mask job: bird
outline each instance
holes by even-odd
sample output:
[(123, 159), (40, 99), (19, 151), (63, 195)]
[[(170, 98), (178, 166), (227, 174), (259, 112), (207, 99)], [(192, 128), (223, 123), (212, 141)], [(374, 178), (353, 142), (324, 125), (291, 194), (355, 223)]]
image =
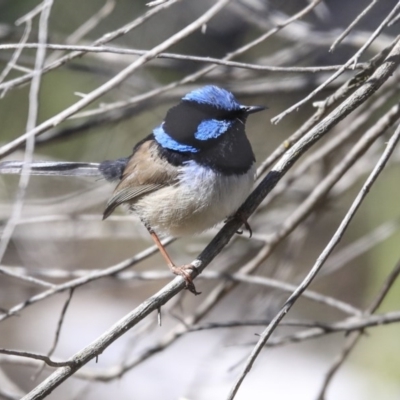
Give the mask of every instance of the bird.
[[(176, 266), (159, 239), (165, 236), (181, 237), (197, 234), (213, 227), (224, 220), (237, 216), (237, 210), (249, 195), (255, 181), (255, 157), (250, 143), (244, 130), (248, 115), (264, 110), (268, 107), (257, 105), (249, 106), (241, 104), (229, 90), (213, 85), (207, 85), (191, 91), (182, 97), (179, 103), (169, 109), (163, 121), (147, 136), (138, 142), (129, 156), (113, 160), (106, 160), (100, 163), (68, 162), (32, 162), (29, 173), (39, 175), (85, 176), (101, 176), (110, 182), (117, 183), (115, 188), (104, 209), (103, 220), (107, 219), (120, 205), (139, 217), (151, 236), (171, 271), (185, 280), (186, 286), (192, 293), (197, 294), (191, 274), (195, 268), (192, 264)], [(0, 173), (21, 173), (23, 163), (15, 161), (0, 162)], [(247, 221), (241, 220), (244, 225), (248, 227)]]

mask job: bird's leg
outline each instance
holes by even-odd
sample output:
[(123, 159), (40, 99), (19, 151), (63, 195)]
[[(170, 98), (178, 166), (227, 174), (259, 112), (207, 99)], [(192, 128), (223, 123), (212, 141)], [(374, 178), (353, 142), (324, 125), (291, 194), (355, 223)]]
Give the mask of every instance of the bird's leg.
[(163, 257), (172, 273), (182, 276), (186, 283), (186, 288), (191, 292), (196, 295), (202, 294), (201, 292), (197, 292), (192, 278), (190, 274), (195, 268), (194, 266), (190, 264), (177, 267), (173, 262), (157, 235), (152, 228), (145, 224), (148, 231)]

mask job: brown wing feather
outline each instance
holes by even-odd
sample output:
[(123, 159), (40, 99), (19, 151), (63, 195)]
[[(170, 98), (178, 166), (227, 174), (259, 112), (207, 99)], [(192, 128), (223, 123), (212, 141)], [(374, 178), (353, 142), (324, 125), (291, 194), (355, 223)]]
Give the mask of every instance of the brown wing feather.
[(107, 218), (118, 206), (124, 203), (133, 204), (142, 196), (151, 192), (158, 190), (163, 187), (174, 184), (176, 180), (178, 172), (176, 168), (158, 156), (157, 149), (157, 145), (152, 139), (143, 143), (135, 152), (128, 162), (124, 170), (121, 181), (117, 186), (108, 202), (103, 215), (103, 219)]

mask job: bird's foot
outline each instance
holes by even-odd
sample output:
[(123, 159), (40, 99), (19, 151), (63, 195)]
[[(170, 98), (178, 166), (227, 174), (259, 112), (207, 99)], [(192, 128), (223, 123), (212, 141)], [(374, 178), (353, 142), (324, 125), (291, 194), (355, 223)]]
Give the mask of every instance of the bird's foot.
[[(224, 222), (226, 223), (234, 219), (238, 219), (243, 224), (245, 228), (249, 233), (249, 238), (253, 237), (252, 236), (252, 230), (250, 225), (247, 220), (242, 213), (238, 211), (237, 213), (227, 218)], [(240, 235), (243, 234), (243, 230), (239, 230), (235, 232)]]
[(194, 265), (190, 264), (186, 265), (183, 265), (178, 267), (174, 265), (169, 265), (170, 270), (176, 275), (182, 276), (185, 281), (186, 285), (186, 289), (188, 290), (195, 295), (197, 295), (201, 294), (201, 292), (197, 292), (191, 276), (191, 274), (196, 268)]

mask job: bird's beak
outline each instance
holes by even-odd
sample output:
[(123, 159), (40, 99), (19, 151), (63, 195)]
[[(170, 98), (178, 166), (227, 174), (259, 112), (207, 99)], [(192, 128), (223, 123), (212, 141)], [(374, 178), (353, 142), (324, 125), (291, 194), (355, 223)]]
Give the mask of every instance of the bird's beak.
[(265, 110), (265, 109), (269, 108), (265, 106), (261, 106), (255, 105), (257, 106), (243, 106), (243, 110), (246, 114), (250, 114)]

